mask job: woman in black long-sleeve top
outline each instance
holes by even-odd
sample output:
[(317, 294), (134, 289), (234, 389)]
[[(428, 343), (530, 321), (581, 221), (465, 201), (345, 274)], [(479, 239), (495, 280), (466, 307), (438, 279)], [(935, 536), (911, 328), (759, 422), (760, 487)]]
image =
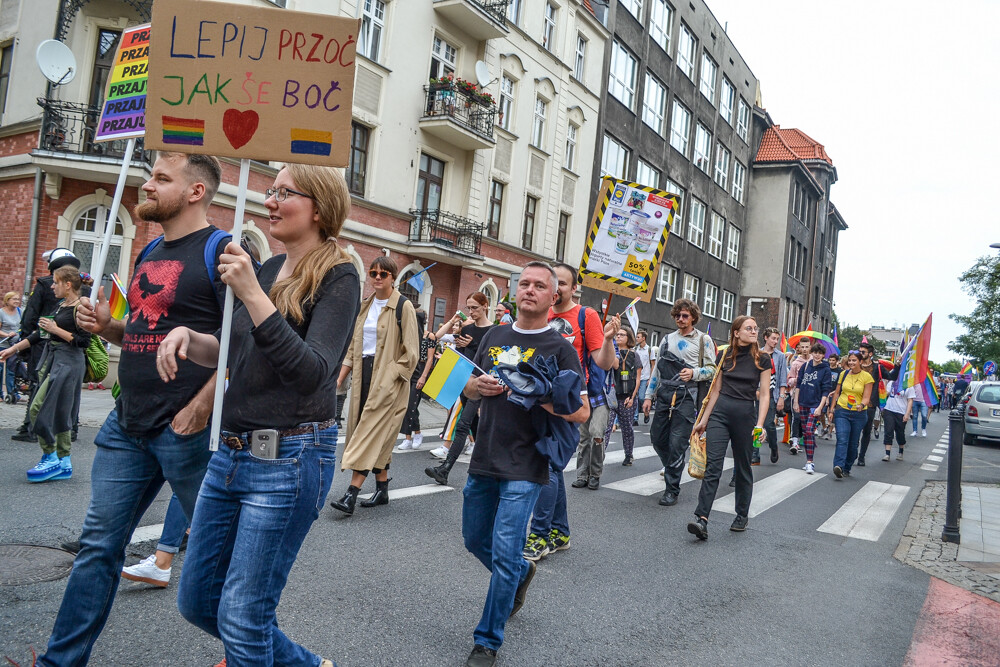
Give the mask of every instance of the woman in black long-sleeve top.
[[(223, 406), (221, 448), (212, 456), (196, 505), (178, 596), (179, 609), (186, 619), (223, 641), (228, 665), (311, 664), (332, 665), (289, 639), (276, 627), (275, 608), (303, 540), (324, 503), (334, 475), (338, 429), (335, 422), (337, 377), (350, 341), (351, 326), (359, 310), (360, 288), (357, 272), (336, 241), (351, 204), (345, 180), (337, 169), (289, 164), (279, 172), (264, 204), (270, 211), (271, 235), (284, 243), (288, 254), (269, 259), (255, 276), (249, 256), (234, 242), (219, 259), (222, 278), (240, 300), (234, 312), (229, 364), (230, 382)], [(216, 337), (175, 328), (159, 346), (157, 366), (166, 382), (176, 375), (175, 355), (205, 366), (215, 366), (219, 354)]]
[(764, 397), (769, 390), (772, 365), (767, 354), (761, 353), (758, 344), (758, 329), (756, 321), (751, 317), (739, 316), (732, 323), (726, 359), (718, 366), (719, 380), (713, 384), (705, 411), (692, 432), (697, 434), (706, 433), (707, 451), (707, 465), (699, 496), (695, 519), (688, 524), (688, 531), (702, 540), (707, 539), (707, 522), (717, 491), (724, 464), (724, 458), (730, 442), (732, 446), (736, 484), (735, 510), (737, 515), (729, 529), (739, 532), (746, 529), (753, 485), (751, 466), (752, 445), (754, 428), (762, 428), (768, 411), (768, 400), (758, 401), (758, 392), (763, 392)]

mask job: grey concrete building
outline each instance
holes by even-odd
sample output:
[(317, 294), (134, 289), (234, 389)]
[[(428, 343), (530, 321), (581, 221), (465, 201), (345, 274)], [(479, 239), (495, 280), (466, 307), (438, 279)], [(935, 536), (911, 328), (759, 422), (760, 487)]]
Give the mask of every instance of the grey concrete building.
[(766, 112), (756, 108), (754, 124), (761, 128), (761, 141), (753, 161), (748, 203), (746, 248), (739, 309), (754, 315), (761, 327), (776, 326), (790, 335), (811, 325), (815, 330), (830, 334), (832, 328), (833, 298), (839, 233), (848, 226), (830, 199), (831, 186), (838, 180), (836, 168), (822, 145), (800, 130), (783, 128), (773, 123)]
[[(606, 46), (605, 73), (597, 164), (593, 168), (592, 210), (602, 175), (624, 178), (682, 195), (681, 215), (675, 222), (649, 302), (637, 305), (641, 325), (650, 331), (650, 344), (676, 327), (669, 311), (675, 299), (686, 296), (699, 303), (704, 315), (699, 327), (704, 330), (711, 322), (711, 335), (720, 342), (726, 339), (730, 323), (738, 310), (741, 274), (747, 230), (747, 201), (751, 162), (759, 141), (752, 118), (759, 82), (703, 0), (610, 0), (607, 4), (607, 25), (612, 34)], [(585, 288), (583, 302), (599, 308), (605, 293)], [(612, 305), (626, 305), (623, 297), (616, 297)]]

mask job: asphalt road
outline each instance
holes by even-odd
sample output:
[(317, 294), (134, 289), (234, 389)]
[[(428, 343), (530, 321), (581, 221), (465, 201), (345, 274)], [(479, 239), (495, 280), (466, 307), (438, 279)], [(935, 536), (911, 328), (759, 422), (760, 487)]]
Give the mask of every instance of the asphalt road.
[[(658, 507), (659, 488), (648, 496), (607, 487), (645, 475), (655, 480), (660, 465), (655, 457), (639, 458), (633, 467), (607, 466), (600, 491), (568, 489), (573, 547), (541, 561), (525, 607), (508, 625), (499, 665), (804, 665), (900, 665), (909, 648), (915, 623), (928, 589), (929, 576), (891, 558), (914, 502), (926, 479), (944, 479), (945, 465), (934, 471), (921, 468), (946, 427), (946, 415), (933, 413), (928, 438), (910, 439), (904, 462), (881, 463), (882, 446), (875, 442), (866, 468), (856, 468), (851, 479), (835, 480), (832, 473), (833, 442), (819, 440), (815, 481), (790, 494), (788, 487), (802, 483), (804, 456), (783, 453), (777, 465), (755, 467), (755, 512), (771, 493), (776, 504), (751, 519), (747, 533), (730, 533), (731, 514), (712, 512), (709, 541), (700, 543), (685, 531), (697, 500), (698, 481), (684, 483), (677, 507)], [(486, 592), (489, 573), (464, 549), (461, 536), (461, 490), (467, 468), (460, 464), (452, 474), (452, 491), (396, 499), (387, 507), (359, 509), (350, 519), (327, 507), (313, 527), (294, 566), (278, 611), (279, 625), (294, 639), (345, 667), (377, 665), (464, 665)], [(221, 643), (187, 624), (176, 611), (176, 583), (183, 560), (179, 558), (167, 590), (124, 581), (90, 664), (103, 666), (214, 665), (223, 655)], [(84, 428), (74, 450), (74, 479), (29, 486), (23, 473), (39, 459), (38, 447), (9, 441), (10, 429), (0, 431), (0, 542), (54, 546), (77, 535), (89, 498), (89, 474), (95, 429)], [(0, 654), (24, 662), (30, 647), (44, 648), (67, 580), (0, 588)], [(854, 498), (875, 488), (899, 496), (893, 512), (859, 514), (859, 523), (874, 522), (877, 540), (818, 531)], [(394, 457), (390, 492), (429, 483), (422, 470), (433, 459), (424, 451)], [(995, 482), (1000, 465), (1000, 445), (966, 448), (966, 480)], [(161, 523), (170, 493), (164, 490), (141, 524)], [(130, 564), (152, 551), (149, 542), (130, 546)], [(338, 474), (329, 498), (342, 494), (348, 477)], [(729, 493), (726, 474), (715, 507), (721, 507)], [(636, 447), (648, 446), (647, 427), (641, 425)], [(609, 455), (620, 449), (620, 436), (614, 435)]]

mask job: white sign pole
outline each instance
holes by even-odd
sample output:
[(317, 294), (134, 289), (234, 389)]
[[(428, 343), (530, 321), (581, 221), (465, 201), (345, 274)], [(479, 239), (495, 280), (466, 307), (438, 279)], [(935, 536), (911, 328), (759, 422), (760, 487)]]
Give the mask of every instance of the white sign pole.
[(111, 240), (116, 225), (118, 208), (119, 209), (124, 188), (136, 143), (136, 137), (130, 137), (127, 141), (125, 152), (111, 207), (109, 210), (105, 226), (103, 242), (101, 246), (97, 262), (91, 266), (91, 274), (95, 282), (93, 298), (96, 302), (96, 290), (102, 282), (103, 273), (109, 252)]
[[(223, 400), (226, 386), (228, 357), (231, 334), (234, 303), (234, 295), (231, 287), (227, 286), (225, 296), (216, 381), (210, 436), (210, 451), (217, 451), (219, 446)], [(248, 183), (250, 160), (245, 158), (241, 162), (237, 197), (233, 228), (231, 232), (234, 242), (239, 243), (241, 239)]]

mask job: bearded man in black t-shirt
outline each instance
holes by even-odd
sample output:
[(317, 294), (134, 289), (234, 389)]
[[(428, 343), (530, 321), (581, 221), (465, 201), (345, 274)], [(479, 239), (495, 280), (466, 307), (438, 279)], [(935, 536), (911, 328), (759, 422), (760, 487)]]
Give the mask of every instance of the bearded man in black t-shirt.
[[(516, 364), (540, 355), (557, 358), (560, 370), (571, 370), (583, 377), (577, 352), (568, 341), (548, 326), (548, 310), (555, 300), (557, 283), (556, 273), (545, 263), (531, 262), (521, 271), (516, 292), (517, 320), (513, 325), (491, 328), (484, 337), (473, 362), (487, 373), (470, 379), (463, 391), (472, 400), (481, 399), (478, 438), (471, 458), (463, 505), (463, 535), (466, 548), (491, 571), (490, 585), (481, 619), (474, 632), (475, 646), (466, 663), (470, 667), (486, 667), (493, 665), (502, 642), (506, 620), (521, 607), (536, 564), (523, 558), (528, 522), (542, 486), (549, 482), (549, 461), (536, 447), (537, 435), (530, 412), (507, 400), (508, 391), (500, 382), (494, 370), (500, 363)], [(531, 410), (542, 410), (573, 423), (585, 423), (590, 415), (589, 402), (584, 394), (581, 408), (570, 415), (557, 415), (551, 403), (533, 406)]]
[[(38, 658), (40, 666), (86, 665), (93, 646), (108, 617), (122, 571), (126, 547), (138, 522), (167, 480), (190, 520), (210, 455), (208, 427), (215, 385), (214, 372), (184, 360), (185, 370), (170, 384), (161, 383), (156, 368), (157, 345), (172, 328), (183, 325), (204, 333), (216, 332), (221, 323), (224, 286), (218, 278), (218, 258), (230, 237), (215, 235), (205, 215), (221, 181), (221, 165), (215, 157), (161, 152), (154, 165), (151, 177), (142, 187), (147, 200), (135, 208), (136, 217), (162, 225), (163, 238), (136, 263), (128, 293), (130, 312), (125, 321), (112, 320), (103, 288), (99, 290), (96, 305), (82, 302), (77, 315), (79, 326), (122, 347), (119, 375), (121, 394), (95, 440), (96, 450), (92, 472), (92, 495), (80, 540), (81, 544), (45, 654)], [(205, 248), (211, 238), (216, 240), (215, 247)]]

